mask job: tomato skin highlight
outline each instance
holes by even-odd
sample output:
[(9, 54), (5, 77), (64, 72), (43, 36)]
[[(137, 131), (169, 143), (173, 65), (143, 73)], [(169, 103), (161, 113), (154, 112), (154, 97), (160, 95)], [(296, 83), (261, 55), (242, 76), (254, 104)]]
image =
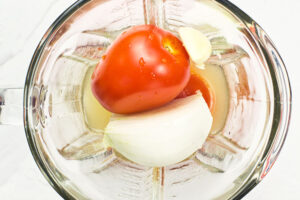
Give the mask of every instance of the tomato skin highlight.
[(190, 65), (189, 56), (186, 51), (181, 42), (176, 36), (171, 33), (152, 25), (139, 25), (131, 28), (120, 35), (109, 48), (106, 53), (100, 61), (95, 70), (92, 77), (91, 87), (94, 95), (101, 104), (108, 110), (114, 113), (127, 114), (149, 110), (163, 105), (169, 102), (178, 96), (188, 82), (190, 77)]
[(213, 112), (215, 107), (216, 97), (215, 98), (215, 93), (212, 88), (209, 84), (208, 81), (205, 80), (205, 78), (198, 74), (192, 72), (188, 83), (181, 93), (176, 97), (179, 98), (183, 98), (196, 94), (198, 91), (202, 93), (202, 95), (206, 102), (211, 112)]

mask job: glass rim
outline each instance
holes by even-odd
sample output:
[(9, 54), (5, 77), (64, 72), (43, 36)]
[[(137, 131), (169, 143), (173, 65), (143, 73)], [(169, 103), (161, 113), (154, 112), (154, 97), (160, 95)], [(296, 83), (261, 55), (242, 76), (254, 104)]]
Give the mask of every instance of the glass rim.
[[(258, 24), (249, 16), (246, 13), (230, 2), (226, 0), (212, 0), (219, 4), (239, 18), (240, 21), (244, 23), (245, 27), (249, 30), (251, 25), (261, 32), (254, 35), (250, 30), (249, 32), (255, 39), (262, 50), (267, 63), (268, 69), (281, 78), (283, 88), (279, 87), (277, 83), (280, 82), (276, 77), (272, 79), (274, 93), (276, 102), (276, 95), (280, 99), (280, 103), (274, 103), (274, 109), (275, 111), (273, 116), (271, 133), (268, 139), (267, 138), (268, 143), (266, 147), (264, 147), (262, 156), (259, 160), (258, 164), (255, 170), (251, 172), (244, 184), (229, 198), (232, 199), (240, 199), (252, 190), (263, 178), (269, 171), (278, 157), (286, 138), (290, 122), (292, 102), (292, 93), (289, 79), (284, 62), (283, 61), (274, 45), (268, 36)], [(41, 57), (47, 44), (51, 39), (53, 34), (65, 21), (70, 16), (80, 8), (91, 0), (78, 0), (68, 8), (53, 22), (44, 35), (38, 45), (34, 53), (29, 66), (26, 77), (24, 89), (24, 110), (26, 111), (30, 103), (29, 99), (33, 78)], [(46, 166), (40, 153), (34, 135), (31, 131), (32, 129), (30, 125), (28, 112), (24, 112), (24, 127), (26, 136), (31, 152), (36, 163), (43, 175), (60, 196), (66, 199), (76, 199), (74, 196), (65, 190), (63, 185), (58, 181), (56, 176), (48, 171)], [(266, 39), (275, 52), (272, 56), (268, 55), (268, 48), (264, 42)], [(274, 123), (274, 118), (279, 115), (284, 117), (281, 118), (283, 127), (279, 127), (281, 126), (280, 122)], [(279, 90), (283, 89), (283, 94)], [(275, 60), (277, 62), (271, 62)]]

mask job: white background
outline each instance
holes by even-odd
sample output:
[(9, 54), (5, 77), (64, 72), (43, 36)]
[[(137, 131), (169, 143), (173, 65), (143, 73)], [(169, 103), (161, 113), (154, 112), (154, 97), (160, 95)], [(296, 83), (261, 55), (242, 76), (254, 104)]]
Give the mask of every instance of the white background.
[[(293, 93), (293, 115), (289, 133), (283, 149), (276, 163), (270, 172), (262, 182), (243, 199), (247, 200), (283, 200), (295, 200), (300, 199), (300, 161), (299, 150), (300, 134), (297, 132), (300, 130), (299, 113), (300, 77), (299, 51), (300, 41), (300, 1), (296, 0), (232, 0), (232, 2), (238, 6), (252, 17), (262, 26), (272, 39), (279, 51), (287, 67), (291, 81)], [(15, 72), (12, 78), (0, 73), (0, 83), (7, 83), (16, 81), (21, 85), (24, 81), (24, 74), (32, 56), (34, 50), (45, 31), (58, 15), (71, 4), (75, 0), (29, 0), (25, 1), (17, 0), (0, 0), (0, 71), (6, 70)], [(0, 200), (60, 200), (61, 198), (50, 186), (42, 176), (36, 166), (29, 151), (24, 133), (22, 129), (14, 127), (2, 127), (0, 130)]]

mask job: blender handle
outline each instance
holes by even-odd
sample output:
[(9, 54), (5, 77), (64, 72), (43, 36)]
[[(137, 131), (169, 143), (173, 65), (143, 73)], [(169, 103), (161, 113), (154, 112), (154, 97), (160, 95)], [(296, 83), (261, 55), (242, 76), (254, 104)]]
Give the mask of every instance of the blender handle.
[(5, 125), (22, 126), (23, 124), (23, 88), (0, 88), (0, 125)]

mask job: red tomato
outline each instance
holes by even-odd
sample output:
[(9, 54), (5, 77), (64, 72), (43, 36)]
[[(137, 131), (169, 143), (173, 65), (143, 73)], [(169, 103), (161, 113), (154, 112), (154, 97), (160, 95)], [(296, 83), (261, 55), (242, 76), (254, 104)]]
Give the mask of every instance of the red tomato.
[(186, 85), (190, 76), (189, 57), (181, 41), (176, 36), (171, 33), (152, 25), (139, 25), (131, 28), (119, 36), (109, 48), (103, 57), (93, 73), (91, 86), (94, 95), (103, 106), (108, 110), (114, 113), (126, 114), (148, 110), (162, 105), (174, 99), (183, 89)]
[(200, 91), (208, 106), (211, 112), (213, 112), (216, 100), (215, 94), (212, 88), (209, 84), (205, 79), (205, 78), (196, 73), (192, 73), (190, 77), (190, 79), (188, 83), (181, 93), (176, 97), (179, 98), (183, 98), (188, 96), (193, 95), (197, 93), (197, 91)]

